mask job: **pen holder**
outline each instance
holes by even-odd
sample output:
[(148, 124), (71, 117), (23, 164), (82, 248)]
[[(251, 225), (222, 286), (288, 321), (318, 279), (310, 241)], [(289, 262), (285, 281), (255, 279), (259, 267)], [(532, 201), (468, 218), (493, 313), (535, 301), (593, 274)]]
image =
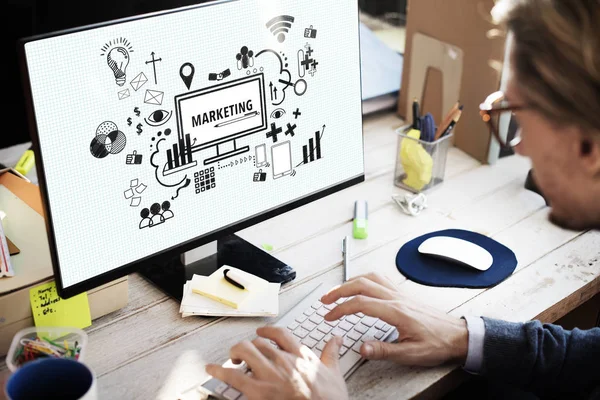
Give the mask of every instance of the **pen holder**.
[(445, 173), (447, 154), (452, 142), (453, 133), (451, 133), (433, 142), (422, 141), (410, 132), (410, 126), (405, 126), (400, 128), (396, 131), (398, 135), (398, 143), (394, 179), (394, 184), (399, 187), (415, 193), (425, 192), (429, 190), (443, 182)]

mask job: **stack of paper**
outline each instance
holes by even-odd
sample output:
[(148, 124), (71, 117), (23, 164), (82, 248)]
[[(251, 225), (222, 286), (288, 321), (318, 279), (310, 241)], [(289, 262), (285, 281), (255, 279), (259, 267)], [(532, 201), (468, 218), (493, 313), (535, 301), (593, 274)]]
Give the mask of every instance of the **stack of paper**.
[[(272, 283), (248, 273), (230, 266), (224, 266), (208, 277), (195, 275), (184, 285), (182, 302), (180, 308), (183, 317), (198, 315), (207, 316), (278, 316), (279, 296), (280, 283)], [(246, 281), (250, 283), (246, 289), (240, 289), (225, 280), (223, 270), (229, 269), (243, 275)]]

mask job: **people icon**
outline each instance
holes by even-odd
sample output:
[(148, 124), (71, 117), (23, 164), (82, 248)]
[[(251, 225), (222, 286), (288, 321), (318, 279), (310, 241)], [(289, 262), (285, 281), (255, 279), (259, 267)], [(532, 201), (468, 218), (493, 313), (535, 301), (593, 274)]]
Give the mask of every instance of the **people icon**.
[(174, 215), (172, 211), (170, 209), (170, 202), (166, 201), (165, 200), (162, 204), (162, 211), (163, 209), (162, 215), (165, 221), (166, 220), (172, 218)]
[(153, 227), (159, 225), (163, 223), (167, 220), (173, 218), (174, 214), (170, 209), (171, 206), (169, 201), (164, 201), (162, 204), (158, 203), (153, 203), (150, 208), (144, 208), (140, 213), (142, 220), (140, 221), (139, 228), (142, 229), (146, 227)]
[(152, 215), (150, 226), (152, 227), (157, 225), (163, 223), (165, 220), (161, 213), (160, 214), (161, 209), (161, 205), (159, 203), (155, 203), (150, 207), (150, 211)]
[(150, 211), (148, 208), (144, 208), (140, 213), (140, 215), (142, 219), (139, 226), (139, 229), (142, 229), (150, 226), (152, 221), (151, 220), (149, 217)]
[(254, 53), (251, 49), (250, 51), (247, 46), (243, 46), (240, 50), (240, 51), (241, 52), (236, 55), (237, 62), (237, 66), (238, 70), (246, 69), (250, 67), (254, 66)]

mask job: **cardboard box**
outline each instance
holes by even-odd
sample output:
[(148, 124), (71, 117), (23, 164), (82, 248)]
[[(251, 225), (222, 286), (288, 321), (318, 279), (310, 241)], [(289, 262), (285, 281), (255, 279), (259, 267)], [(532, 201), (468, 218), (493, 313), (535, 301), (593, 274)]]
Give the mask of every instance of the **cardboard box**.
[(489, 131), (479, 114), (479, 104), (490, 94), (500, 89), (503, 62), (505, 55), (505, 39), (499, 38), (489, 39), (488, 32), (496, 27), (491, 21), (490, 13), (495, 0), (409, 0), (407, 10), (406, 45), (402, 83), (398, 105), (398, 114), (407, 121), (412, 121), (411, 106), (412, 100), (407, 93), (415, 91), (411, 87), (411, 66), (416, 64), (418, 68), (427, 70), (424, 87), (419, 88), (422, 113), (431, 112), (437, 123), (450, 108), (442, 106), (444, 81), (453, 73), (439, 67), (417, 62), (413, 64), (412, 57), (416, 52), (413, 45), (415, 33), (421, 33), (448, 45), (454, 46), (462, 52), (462, 74), (458, 98), (464, 106), (463, 114), (454, 131), (454, 145), (485, 164), (490, 160), (488, 156), (491, 138)]
[[(11, 263), (15, 271), (15, 277), (0, 278), (0, 355), (5, 355), (13, 337), (19, 330), (34, 325), (29, 298), (29, 290), (33, 287), (53, 280), (53, 272), (43, 210), (39, 188), (13, 169), (0, 170), (0, 208), (6, 215), (3, 221), (4, 231), (6, 235), (14, 244), (19, 249), (19, 253), (11, 256)], [(128, 301), (128, 281), (126, 276), (87, 292), (92, 320), (124, 307)]]

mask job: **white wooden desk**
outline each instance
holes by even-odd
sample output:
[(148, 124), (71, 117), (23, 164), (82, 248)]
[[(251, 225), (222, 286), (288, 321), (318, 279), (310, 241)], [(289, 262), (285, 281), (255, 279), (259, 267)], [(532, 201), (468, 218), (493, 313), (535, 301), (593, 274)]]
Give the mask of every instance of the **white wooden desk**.
[[(391, 195), (404, 192), (392, 184), (397, 140), (394, 129), (403, 123), (391, 113), (365, 119), (366, 182), (239, 232), (241, 236), (255, 244), (272, 243), (276, 256), (294, 267), (297, 272), (295, 281), (283, 287), (280, 297), (281, 315), (319, 282), (324, 282), (329, 287), (341, 282), (342, 274), (340, 245), (343, 237), (350, 234), (353, 204), (355, 199), (366, 199), (369, 204), (369, 236), (367, 240), (353, 242), (352, 275), (378, 271), (392, 278), (401, 290), (428, 304), (455, 315), (468, 313), (518, 321), (537, 318), (547, 322), (554, 321), (600, 291), (600, 232), (571, 232), (556, 228), (547, 221), (547, 209), (541, 197), (522, 188), (530, 165), (528, 160), (514, 155), (493, 166), (483, 166), (456, 148), (451, 149), (448, 159), (446, 182), (428, 195), (429, 208), (416, 218), (405, 215), (391, 199)], [(253, 337), (256, 328), (270, 322), (270, 319), (216, 318), (180, 318), (178, 304), (134, 273), (130, 278), (129, 304), (126, 308), (97, 320), (88, 328), (89, 342), (87, 360), (98, 376), (100, 399), (177, 399), (179, 393), (206, 378), (204, 367), (207, 362), (222, 362), (228, 359), (228, 349), (240, 340)], [(516, 252), (519, 264), (514, 274), (498, 286), (485, 290), (426, 287), (405, 279), (395, 268), (395, 254), (403, 243), (424, 233), (447, 228), (463, 228), (490, 235)], [(407, 368), (388, 362), (367, 362), (347, 381), (352, 398), (402, 399), (416, 397), (437, 398), (463, 379), (462, 371), (452, 367), (426, 368)]]

